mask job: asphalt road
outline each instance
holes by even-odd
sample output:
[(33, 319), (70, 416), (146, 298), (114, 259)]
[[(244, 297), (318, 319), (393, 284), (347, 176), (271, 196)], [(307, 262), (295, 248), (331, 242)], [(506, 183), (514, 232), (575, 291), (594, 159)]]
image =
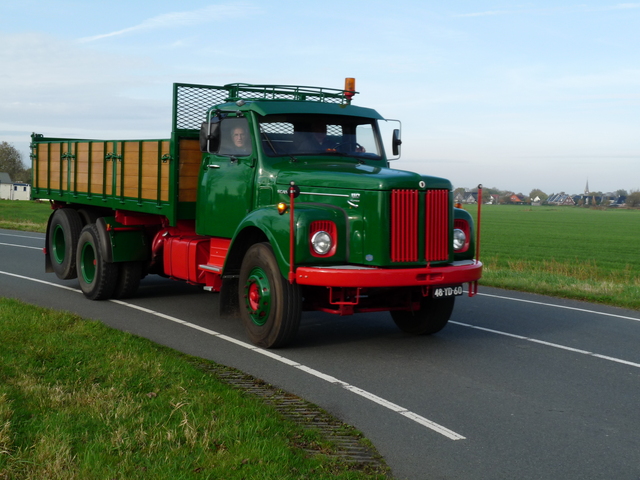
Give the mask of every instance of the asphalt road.
[(441, 333), (428, 337), (412, 337), (399, 332), (387, 314), (368, 314), (342, 318), (320, 313), (305, 314), (296, 344), (289, 348), (269, 352), (248, 345), (239, 321), (216, 319), (217, 296), (192, 286), (154, 276), (144, 279), (137, 296), (125, 302), (91, 302), (79, 293), (77, 281), (59, 281), (54, 274), (44, 274), (43, 234), (0, 230), (0, 295), (18, 298), (38, 305), (71, 311), (179, 350), (237, 368), (313, 402), (363, 432), (375, 445), (399, 479), (640, 479), (640, 312), (486, 288), (476, 298), (459, 297), (450, 323)]

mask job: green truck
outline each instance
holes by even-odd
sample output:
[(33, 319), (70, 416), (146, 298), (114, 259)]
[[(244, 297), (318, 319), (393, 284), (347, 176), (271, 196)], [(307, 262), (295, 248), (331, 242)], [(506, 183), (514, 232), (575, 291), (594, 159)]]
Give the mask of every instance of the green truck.
[(470, 296), (476, 292), (483, 265), (476, 258), (473, 218), (463, 209), (454, 207), (451, 182), (444, 179), (390, 168), (390, 160), (399, 157), (401, 140), (399, 121), (390, 128), (386, 153), (381, 132), (390, 124), (373, 109), (352, 105), (356, 80), (348, 79), (344, 89), (281, 85), (232, 84), (221, 86), (173, 84), (172, 138), (152, 140), (100, 140), (52, 138), (32, 133), (33, 198), (50, 200), (53, 211), (46, 230), (45, 269), (63, 279), (76, 279), (85, 297), (94, 300), (131, 297), (146, 274), (155, 274), (197, 285), (219, 294), (220, 315), (241, 317), (250, 341), (266, 349), (284, 346), (295, 338), (303, 311), (317, 310), (341, 315), (388, 310), (399, 328), (411, 334), (429, 334), (441, 330), (448, 321), (463, 284), (468, 283)]

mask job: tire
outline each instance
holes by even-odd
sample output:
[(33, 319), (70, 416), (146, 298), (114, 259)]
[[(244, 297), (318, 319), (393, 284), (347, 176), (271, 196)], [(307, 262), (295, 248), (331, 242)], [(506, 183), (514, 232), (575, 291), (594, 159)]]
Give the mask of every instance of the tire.
[(96, 223), (96, 221), (99, 217), (98, 213), (94, 210), (90, 208), (83, 208), (78, 210), (78, 214), (80, 217), (83, 227), (90, 224)]
[(77, 274), (81, 290), (87, 299), (96, 300), (104, 300), (110, 298), (115, 290), (118, 278), (118, 264), (105, 262), (101, 250), (101, 245), (97, 226), (94, 224), (86, 226), (82, 229), (78, 243), (77, 252)]
[(141, 262), (134, 261), (118, 263), (118, 276), (115, 288), (111, 298), (120, 299), (129, 298), (134, 295), (138, 288), (142, 277), (142, 266)]
[(455, 297), (450, 297), (442, 299), (436, 299), (425, 297), (421, 299), (421, 306), (419, 310), (415, 311), (392, 311), (391, 315), (395, 323), (403, 332), (415, 335), (427, 335), (437, 333), (445, 327), (449, 320), (455, 304)]
[(76, 210), (69, 208), (63, 208), (55, 210), (48, 230), (47, 249), (53, 270), (58, 278), (65, 280), (76, 278), (76, 251), (80, 234), (82, 227), (81, 219)]
[(252, 343), (258, 346), (266, 348), (276, 348), (285, 346), (295, 338), (299, 327), (302, 308), (302, 299), (298, 285), (289, 283), (281, 274), (271, 246), (267, 243), (259, 243), (249, 248), (243, 260), (240, 271), (238, 291), (239, 296), (240, 314), (246, 331)]

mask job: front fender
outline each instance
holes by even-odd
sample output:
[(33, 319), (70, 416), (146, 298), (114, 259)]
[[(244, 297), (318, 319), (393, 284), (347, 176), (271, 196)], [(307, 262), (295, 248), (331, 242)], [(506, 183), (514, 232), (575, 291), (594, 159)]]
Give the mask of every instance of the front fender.
[[(341, 264), (345, 263), (348, 256), (348, 224), (346, 212), (340, 208), (328, 204), (297, 203), (294, 209), (295, 223), (295, 254), (294, 261), (296, 265), (322, 265)], [(290, 209), (280, 216), (276, 208), (272, 206), (258, 209), (251, 212), (241, 223), (235, 233), (231, 248), (232, 253), (236, 246), (244, 245), (248, 248), (245, 240), (248, 235), (255, 237), (256, 229), (262, 232), (272, 246), (279, 266), (282, 273), (286, 277), (290, 267), (289, 255), (290, 235)], [(317, 257), (312, 254), (310, 248), (310, 227), (313, 221), (334, 221), (337, 229), (337, 245), (334, 255), (327, 257)]]

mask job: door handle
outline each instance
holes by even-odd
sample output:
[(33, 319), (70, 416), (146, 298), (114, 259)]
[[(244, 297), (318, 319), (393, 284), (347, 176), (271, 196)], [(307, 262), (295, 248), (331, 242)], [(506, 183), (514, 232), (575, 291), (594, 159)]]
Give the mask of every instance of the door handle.
[(220, 165), (214, 164), (209, 164), (208, 163), (207, 168), (211, 168), (215, 169), (220, 168)]

